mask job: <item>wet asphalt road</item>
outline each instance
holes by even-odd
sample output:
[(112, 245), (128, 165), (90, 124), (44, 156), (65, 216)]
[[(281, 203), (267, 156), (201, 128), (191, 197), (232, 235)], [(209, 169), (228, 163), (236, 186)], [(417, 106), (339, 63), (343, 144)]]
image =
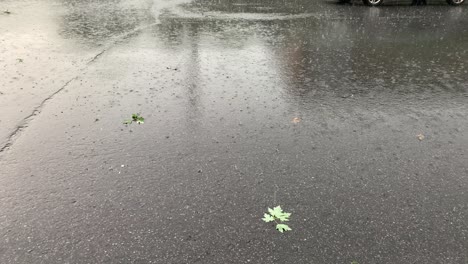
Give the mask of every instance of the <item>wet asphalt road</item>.
[[(0, 14), (0, 224), (0, 263), (323, 263), (468, 263), (468, 64), (468, 6), (456, 8), (433, 2), (427, 7), (409, 7), (407, 2), (395, 2), (378, 8), (296, 0), (284, 7), (283, 1), (163, 1), (135, 0), (77, 1), (2, 1), (0, 10), (8, 9), (12, 14)], [(289, 224), (293, 231), (281, 234), (260, 220), (267, 208), (279, 205), (292, 214)], [(145, 124), (122, 125), (135, 112), (145, 117)]]

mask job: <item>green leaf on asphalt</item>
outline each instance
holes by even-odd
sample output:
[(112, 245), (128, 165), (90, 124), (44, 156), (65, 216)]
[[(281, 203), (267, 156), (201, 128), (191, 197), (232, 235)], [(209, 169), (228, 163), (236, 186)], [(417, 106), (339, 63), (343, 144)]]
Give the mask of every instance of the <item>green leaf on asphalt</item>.
[(139, 124), (143, 124), (144, 122), (144, 118), (140, 117), (135, 121)]
[(145, 120), (143, 117), (138, 114), (132, 114), (132, 119), (130, 120), (125, 120), (123, 123), (127, 125), (132, 123), (135, 122), (139, 124), (144, 124), (144, 120)]
[(266, 222), (270, 222), (274, 221), (274, 217), (266, 213), (264, 214), (264, 218), (261, 219)]
[(289, 213), (283, 212), (282, 208), (279, 206), (277, 206), (272, 209), (268, 207), (268, 213), (264, 213), (264, 218), (262, 218), (263, 221), (268, 222), (273, 222), (273, 220), (276, 224), (276, 228), (279, 232), (283, 233), (285, 231), (290, 231), (291, 229), (290, 227), (281, 223), (284, 222), (289, 221), (289, 217), (291, 216), (291, 213)]
[(282, 221), (289, 221), (289, 216), (290, 218), (291, 213), (282, 213), (282, 214), (277, 216), (277, 218), (281, 220)]
[(134, 114), (133, 113), (132, 118), (133, 121), (139, 123), (137, 124), (142, 124), (144, 123), (144, 119), (141, 115), (140, 117), (139, 114)]
[(284, 213), (280, 206), (276, 206), (278, 207), (274, 207), (274, 209), (267, 208), (272, 216), (282, 221), (289, 221), (290, 213)]
[(283, 212), (283, 211), (280, 206), (276, 206), (278, 207), (274, 207), (273, 209), (268, 208), (269, 211), (271, 215), (276, 217), (282, 214)]
[(290, 231), (292, 230), (288, 225), (284, 224), (277, 224), (276, 227), (277, 230), (282, 233), (285, 231)]

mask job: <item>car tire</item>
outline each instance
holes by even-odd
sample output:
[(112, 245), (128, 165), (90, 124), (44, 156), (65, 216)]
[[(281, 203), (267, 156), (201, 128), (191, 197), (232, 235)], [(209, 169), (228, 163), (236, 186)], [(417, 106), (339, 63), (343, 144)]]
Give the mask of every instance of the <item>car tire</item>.
[(447, 2), (448, 4), (456, 6), (459, 5), (463, 4), (465, 0), (447, 0)]
[[(368, 6), (377, 6), (382, 4), (383, 0), (363, 0), (364, 4)], [(452, 0), (455, 1), (461, 1), (459, 0)], [(449, 1), (451, 0), (446, 0)]]

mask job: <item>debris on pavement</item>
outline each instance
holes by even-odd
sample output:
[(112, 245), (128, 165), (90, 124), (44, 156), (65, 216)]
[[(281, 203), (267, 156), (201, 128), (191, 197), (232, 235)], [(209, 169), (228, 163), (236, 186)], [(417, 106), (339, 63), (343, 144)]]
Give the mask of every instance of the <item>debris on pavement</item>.
[(425, 139), (425, 136), (422, 134), (418, 134), (417, 136), (418, 140), (420, 140), (421, 141)]
[(127, 120), (126, 119), (123, 123), (127, 125), (132, 123), (135, 122), (139, 124), (143, 124), (145, 119), (141, 116), (138, 114), (132, 114), (132, 119)]

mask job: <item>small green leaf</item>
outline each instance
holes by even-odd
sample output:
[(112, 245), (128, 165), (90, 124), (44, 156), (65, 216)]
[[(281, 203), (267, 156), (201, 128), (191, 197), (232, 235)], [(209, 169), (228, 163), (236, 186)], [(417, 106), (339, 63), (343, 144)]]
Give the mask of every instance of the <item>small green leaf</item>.
[(273, 217), (270, 215), (266, 213), (264, 214), (264, 218), (261, 219), (266, 222), (270, 222), (274, 221), (274, 217)]
[(360, 264), (356, 261), (352, 261), (351, 264)]
[(133, 124), (131, 123), (135, 122), (139, 124), (144, 124), (144, 120), (146, 120), (141, 116), (138, 115), (140, 114), (132, 114), (132, 116), (131, 120), (126, 120), (125, 119), (124, 124)]
[(277, 219), (279, 219), (281, 221), (289, 221), (289, 216), (290, 218), (291, 213), (287, 213), (283, 212), (283, 211), (280, 206), (278, 206), (273, 209), (268, 209), (271, 215)]
[(288, 225), (284, 224), (277, 224), (276, 227), (277, 230), (282, 233), (285, 231), (290, 231), (292, 230)]
[(272, 214), (274, 213), (273, 209), (269, 208), (268, 207), (268, 211), (271, 215)]
[(289, 226), (281, 223), (282, 222), (290, 221), (289, 220), (290, 215), (291, 217), (291, 213), (289, 213), (283, 212), (282, 208), (279, 206), (277, 206), (273, 208), (274, 209), (268, 208), (269, 215), (268, 213), (264, 213), (264, 218), (262, 218), (263, 221), (268, 222), (272, 222), (274, 221), (276, 225), (276, 229), (280, 232), (283, 233), (284, 231), (288, 231), (292, 230)]
[(281, 221), (289, 221), (289, 216), (290, 218), (291, 213), (284, 213), (276, 217)]
[(276, 206), (278, 207), (274, 207), (273, 210), (270, 211), (270, 208), (269, 210), (271, 215), (275, 217), (276, 217), (280, 216), (283, 212), (283, 211), (280, 206)]

